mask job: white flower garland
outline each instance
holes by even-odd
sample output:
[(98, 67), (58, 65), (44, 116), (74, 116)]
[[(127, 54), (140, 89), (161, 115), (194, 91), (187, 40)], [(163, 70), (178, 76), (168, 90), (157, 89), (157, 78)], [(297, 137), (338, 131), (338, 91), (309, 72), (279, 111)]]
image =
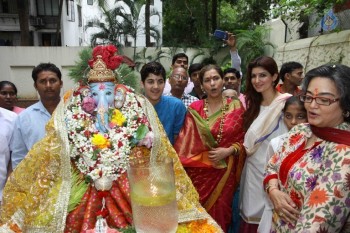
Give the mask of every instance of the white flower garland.
[(84, 112), (82, 108), (81, 93), (72, 96), (71, 103), (67, 108), (66, 115), (66, 123), (68, 130), (68, 136), (70, 141), (71, 151), (70, 155), (76, 166), (81, 172), (89, 177), (94, 181), (102, 177), (103, 176), (115, 180), (123, 173), (126, 171), (129, 163), (129, 157), (131, 149), (130, 140), (135, 134), (140, 125), (144, 124), (150, 128), (142, 108), (136, 98), (135, 94), (129, 91), (126, 95), (125, 101), (123, 107), (119, 109), (126, 119), (126, 123), (122, 126), (115, 126), (102, 135), (110, 142), (110, 146), (102, 149), (96, 149), (92, 142), (92, 136), (99, 133), (95, 126), (96, 117), (88, 113)]

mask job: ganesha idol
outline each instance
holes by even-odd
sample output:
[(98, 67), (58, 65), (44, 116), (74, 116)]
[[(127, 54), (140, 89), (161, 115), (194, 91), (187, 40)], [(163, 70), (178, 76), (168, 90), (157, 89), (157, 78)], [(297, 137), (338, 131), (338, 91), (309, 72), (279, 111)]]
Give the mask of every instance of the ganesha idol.
[(0, 223), (0, 232), (68, 232), (74, 233), (83, 232), (134, 232), (127, 168), (131, 159), (147, 157), (151, 160), (166, 157), (172, 158), (174, 165), (179, 226), (177, 232), (223, 232), (220, 228), (199, 203), (199, 196), (181, 164), (176, 153), (169, 141), (153, 107), (144, 96), (135, 93), (133, 89), (118, 82), (113, 67), (108, 66), (115, 57), (116, 48), (112, 46), (100, 46), (94, 49), (87, 84), (80, 84), (64, 96), (46, 127), (46, 135), (42, 140), (35, 144), (26, 157), (12, 173), (4, 189)]

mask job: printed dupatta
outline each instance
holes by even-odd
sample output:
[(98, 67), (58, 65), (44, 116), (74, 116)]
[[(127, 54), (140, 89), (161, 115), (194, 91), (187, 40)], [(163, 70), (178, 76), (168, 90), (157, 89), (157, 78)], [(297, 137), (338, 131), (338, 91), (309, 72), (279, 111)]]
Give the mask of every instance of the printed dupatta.
[[(244, 146), (246, 150), (247, 155), (249, 156), (255, 153), (259, 147), (260, 144), (270, 135), (279, 128), (282, 120), (282, 110), (284, 106), (285, 102), (291, 95), (287, 93), (286, 94), (282, 94), (277, 97), (273, 101), (268, 107), (269, 109), (260, 114), (253, 122), (246, 133), (244, 140)], [(277, 123), (275, 122), (277, 118)]]

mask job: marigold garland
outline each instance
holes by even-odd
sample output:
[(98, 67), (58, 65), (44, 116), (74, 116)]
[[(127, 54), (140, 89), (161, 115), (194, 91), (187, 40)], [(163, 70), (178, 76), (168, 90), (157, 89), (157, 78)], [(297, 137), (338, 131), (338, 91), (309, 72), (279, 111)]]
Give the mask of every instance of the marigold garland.
[(209, 224), (207, 220), (206, 219), (204, 220), (199, 220), (188, 222), (190, 223), (179, 224), (178, 228), (176, 232), (179, 233), (213, 233), (217, 232), (217, 230), (213, 225)]

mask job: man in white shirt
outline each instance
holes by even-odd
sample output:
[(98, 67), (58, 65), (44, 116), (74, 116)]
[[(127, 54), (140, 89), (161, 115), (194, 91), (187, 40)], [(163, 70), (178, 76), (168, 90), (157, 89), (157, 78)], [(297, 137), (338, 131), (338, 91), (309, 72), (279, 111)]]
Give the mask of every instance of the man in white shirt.
[[(188, 56), (184, 53), (179, 53), (175, 55), (174, 55), (172, 59), (172, 62), (171, 69), (173, 69), (177, 67), (183, 67), (187, 72), (188, 68)], [(194, 86), (193, 82), (189, 79), (184, 91), (185, 94), (189, 94), (192, 90)], [(165, 85), (164, 92), (163, 90), (163, 95), (169, 95), (171, 91), (171, 86), (169, 82), (169, 79), (167, 79)]]
[(45, 127), (55, 109), (60, 101), (60, 92), (63, 85), (61, 72), (58, 67), (51, 63), (41, 63), (32, 70), (32, 77), (34, 81), (34, 86), (40, 96), (40, 100), (36, 103), (23, 110), (16, 120), (12, 139), (11, 140), (10, 146), (12, 153), (11, 160), (13, 169), (22, 161), (34, 144), (45, 136)]
[(8, 171), (8, 167), (11, 153), (10, 152), (10, 141), (12, 136), (14, 125), (15, 120), (17, 116), (17, 114), (13, 112), (3, 108), (0, 108), (0, 163), (0, 203), (2, 199), (2, 192), (6, 182), (8, 174), (11, 171)]

